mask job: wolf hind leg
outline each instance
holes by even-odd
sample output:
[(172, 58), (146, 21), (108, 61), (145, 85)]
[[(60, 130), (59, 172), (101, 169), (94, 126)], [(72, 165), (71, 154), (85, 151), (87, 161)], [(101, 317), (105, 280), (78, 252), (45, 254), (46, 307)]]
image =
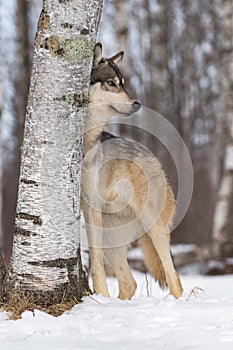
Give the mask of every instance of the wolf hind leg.
[(139, 238), (138, 242), (141, 248), (142, 248), (144, 260), (145, 265), (154, 278), (158, 281), (159, 285), (163, 290), (167, 287), (166, 278), (165, 272), (160, 258), (151, 239), (152, 238), (147, 235), (149, 234), (144, 234), (143, 236)]
[(183, 291), (179, 276), (175, 270), (172, 260), (170, 250), (170, 234), (167, 229), (163, 222), (161, 216), (157, 221), (155, 226), (152, 227), (148, 232), (149, 235), (160, 258), (165, 274), (166, 278), (166, 282), (171, 293), (175, 298), (179, 298), (182, 295)]
[(123, 247), (119, 247), (105, 250), (105, 255), (108, 261), (118, 280), (119, 290), (118, 298), (122, 299), (131, 299), (135, 292), (137, 286), (128, 264), (126, 256), (127, 254), (127, 247), (125, 246)]

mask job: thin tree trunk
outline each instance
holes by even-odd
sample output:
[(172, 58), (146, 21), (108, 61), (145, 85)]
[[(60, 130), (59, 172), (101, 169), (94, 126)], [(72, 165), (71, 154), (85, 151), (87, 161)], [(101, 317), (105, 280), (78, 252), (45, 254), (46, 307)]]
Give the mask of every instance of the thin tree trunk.
[[(1, 133), (0, 136), (0, 298), (1, 298), (3, 291), (3, 282), (5, 278), (5, 269), (3, 261), (2, 252), (2, 144)], [(1, 110), (2, 102), (1, 97), (2, 81), (0, 76), (0, 127), (2, 122), (1, 117)], [(0, 129), (1, 131), (1, 127)]]
[(1, 301), (2, 296), (3, 298), (4, 290), (4, 285), (6, 274), (6, 272), (2, 256), (1, 249), (0, 250), (0, 303)]
[[(3, 293), (3, 285), (5, 277), (5, 268), (2, 255), (2, 164), (1, 141), (1, 137), (0, 140), (0, 301)], [(1, 108), (0, 110), (0, 124), (1, 122)]]
[(232, 0), (222, 0), (222, 21), (224, 37), (224, 41), (222, 49), (223, 52), (222, 57), (222, 77), (224, 84), (224, 91), (222, 93), (225, 99), (224, 103), (226, 107), (227, 118), (227, 125), (226, 129), (228, 133), (227, 138), (222, 176), (219, 187), (216, 204), (213, 222), (213, 229), (212, 233), (214, 254), (218, 256), (231, 256), (233, 253), (233, 239), (230, 227), (231, 216), (232, 216), (231, 210), (233, 190), (233, 68), (232, 64), (233, 60), (233, 41), (232, 37), (233, 29), (233, 11)]
[[(3, 259), (2, 254), (2, 151), (1, 136), (0, 138), (0, 302), (4, 291), (3, 288), (6, 275), (6, 273)], [(0, 125), (1, 123), (1, 108), (0, 110)]]
[(5, 264), (9, 266), (12, 251), (13, 235), (15, 214), (19, 176), (20, 160), (20, 149), (22, 145), (23, 137), (24, 122), (26, 103), (28, 93), (30, 69), (30, 54), (28, 32), (28, 1), (22, 0), (17, 0), (16, 20), (17, 32), (17, 76), (15, 84), (15, 101), (14, 103), (16, 119), (14, 129), (15, 146), (12, 158), (4, 170), (3, 179), (3, 236), (2, 247)]
[[(233, 192), (233, 115), (230, 117), (232, 118), (231, 122), (229, 139), (226, 147), (223, 173), (218, 193), (216, 206), (214, 215), (213, 228), (213, 240), (214, 254), (217, 256), (232, 256), (233, 252), (233, 239), (232, 234), (230, 231), (231, 208)], [(232, 98), (233, 100), (233, 93)]]
[(129, 46), (128, 40), (129, 28), (128, 29), (129, 21), (128, 22), (129, 14), (129, 5), (126, 1), (122, 0), (121, 0), (114, 1), (115, 9), (114, 24), (116, 32), (117, 42), (117, 47), (114, 49), (117, 51), (123, 50), (125, 52), (124, 59), (121, 63), (121, 69), (124, 75), (127, 79), (127, 80), (130, 79), (130, 71), (132, 66), (132, 62), (130, 58), (130, 55), (127, 49)]
[(80, 177), (85, 116), (88, 100), (88, 93), (93, 52), (102, 6), (102, 0), (91, 0), (87, 2), (83, 0), (44, 0), (42, 12), (39, 19), (34, 55), (25, 126), (24, 144), (23, 144), (18, 196), (15, 225), (15, 234), (12, 263), (7, 288), (9, 296), (13, 291), (17, 294), (31, 294), (35, 295), (37, 302), (44, 304), (58, 302), (67, 298), (74, 298), (79, 300), (83, 294), (87, 292), (88, 284), (82, 269), (79, 245), (79, 213)]

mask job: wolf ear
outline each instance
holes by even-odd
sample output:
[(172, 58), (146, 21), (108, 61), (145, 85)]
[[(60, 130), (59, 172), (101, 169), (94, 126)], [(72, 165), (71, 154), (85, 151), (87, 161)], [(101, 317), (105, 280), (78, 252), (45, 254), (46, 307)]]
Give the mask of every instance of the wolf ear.
[(115, 63), (116, 64), (120, 63), (123, 58), (124, 54), (123, 50), (122, 52), (121, 50), (120, 52), (110, 58), (109, 60)]
[(102, 58), (102, 45), (101, 43), (97, 43), (95, 46), (94, 52), (94, 56), (93, 65), (95, 67), (97, 67)]

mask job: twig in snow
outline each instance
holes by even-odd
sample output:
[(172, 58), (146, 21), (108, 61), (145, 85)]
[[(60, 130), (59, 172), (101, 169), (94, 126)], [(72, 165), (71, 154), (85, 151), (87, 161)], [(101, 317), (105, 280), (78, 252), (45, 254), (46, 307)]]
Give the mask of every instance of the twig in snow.
[(198, 295), (201, 291), (203, 294), (204, 290), (205, 289), (200, 288), (202, 287), (196, 286), (192, 288), (187, 298), (186, 297), (186, 301), (188, 301), (192, 295), (193, 296), (194, 296), (196, 299)]
[(147, 269), (145, 269), (145, 275), (146, 285), (147, 297), (151, 296), (150, 295), (149, 288), (149, 283)]
[(97, 303), (102, 305), (102, 303), (101, 302), (97, 300), (93, 297), (89, 295), (88, 296), (88, 297)]

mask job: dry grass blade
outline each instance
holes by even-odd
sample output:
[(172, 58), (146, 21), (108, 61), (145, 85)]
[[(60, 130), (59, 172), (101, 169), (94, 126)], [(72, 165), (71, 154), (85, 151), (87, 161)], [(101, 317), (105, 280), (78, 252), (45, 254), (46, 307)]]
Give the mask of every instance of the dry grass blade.
[(193, 295), (196, 299), (197, 297), (200, 293), (204, 293), (204, 289), (200, 288), (202, 287), (196, 286), (191, 289), (189, 294), (187, 298), (186, 297), (186, 301), (190, 301), (189, 300)]
[(34, 294), (26, 294), (24, 295), (16, 293), (11, 295), (11, 297), (6, 301), (2, 300), (0, 304), (1, 308), (2, 308), (9, 313), (9, 318), (15, 320), (20, 319), (23, 312), (26, 311), (30, 311), (34, 313), (35, 309), (45, 312), (55, 317), (62, 315), (66, 311), (71, 309), (80, 302), (75, 298), (65, 299), (59, 302), (54, 299), (54, 303), (42, 303), (41, 300), (38, 300), (38, 296)]

